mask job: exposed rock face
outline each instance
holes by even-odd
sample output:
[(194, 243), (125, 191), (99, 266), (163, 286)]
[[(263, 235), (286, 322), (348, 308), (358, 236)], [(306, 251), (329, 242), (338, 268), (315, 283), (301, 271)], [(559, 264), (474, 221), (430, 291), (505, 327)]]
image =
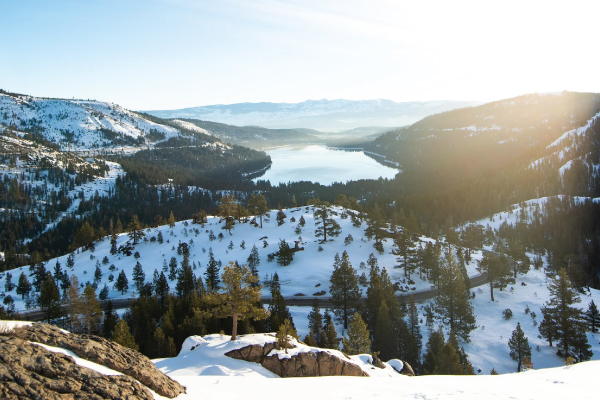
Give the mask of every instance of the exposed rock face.
[(406, 361), (402, 361), (403, 363), (403, 367), (401, 372), (400, 370), (400, 374), (408, 376), (415, 376), (414, 370), (412, 368)]
[(139, 399), (150, 400), (155, 397), (142, 385), (131, 377), (123, 375), (107, 376), (87, 368), (78, 366), (70, 356), (51, 352), (41, 347), (15, 337), (0, 337), (0, 398), (5, 399), (62, 399), (66, 398), (77, 399), (128, 399), (135, 400)]
[(148, 358), (137, 352), (97, 336), (82, 334), (69, 334), (52, 325), (42, 324), (34, 324), (14, 330), (14, 335), (22, 339), (33, 342), (37, 342), (56, 347), (60, 347), (71, 351), (80, 357), (112, 369), (134, 378), (159, 394), (166, 397), (173, 398), (185, 392), (185, 388), (177, 382), (160, 372)]
[(236, 359), (258, 363), (275, 374), (281, 377), (308, 377), (331, 376), (363, 376), (367, 377), (370, 376), (357, 365), (342, 359), (325, 351), (300, 353), (289, 358), (284, 358), (280, 360), (277, 355), (267, 356), (276, 346), (276, 343), (268, 343), (264, 347), (259, 345), (252, 345), (225, 353), (225, 355)]

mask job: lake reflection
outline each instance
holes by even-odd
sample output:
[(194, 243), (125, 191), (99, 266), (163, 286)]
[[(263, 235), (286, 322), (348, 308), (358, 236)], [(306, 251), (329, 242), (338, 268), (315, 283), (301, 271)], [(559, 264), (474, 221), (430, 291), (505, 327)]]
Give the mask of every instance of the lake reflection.
[(308, 181), (317, 182), (323, 185), (329, 185), (335, 182), (346, 182), (351, 180), (387, 178), (392, 180), (399, 171), (398, 169), (386, 166), (365, 155), (362, 151), (347, 151), (330, 149), (323, 146), (314, 145), (299, 147), (285, 147), (268, 150), (265, 152), (271, 156), (272, 164), (270, 169), (254, 180), (269, 180), (273, 186), (283, 183), (302, 181)]

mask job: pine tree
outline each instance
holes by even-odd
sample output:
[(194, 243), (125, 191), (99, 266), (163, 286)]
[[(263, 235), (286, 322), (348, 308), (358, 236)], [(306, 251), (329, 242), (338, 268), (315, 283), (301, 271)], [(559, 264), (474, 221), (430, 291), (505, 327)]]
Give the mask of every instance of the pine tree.
[(228, 233), (231, 234), (231, 229), (233, 229), (235, 223), (234, 219), (234, 215), (237, 207), (237, 201), (232, 194), (221, 198), (220, 203), (215, 212), (215, 214), (225, 221), (225, 225), (221, 228), (228, 230)]
[(171, 211), (168, 219), (168, 223), (170, 228), (174, 228), (175, 226), (175, 218), (173, 212)]
[(284, 348), (286, 355), (287, 353), (287, 349), (291, 347), (290, 344), (290, 339), (297, 338), (297, 333), (295, 329), (291, 323), (289, 319), (285, 319), (283, 323), (280, 326), (278, 331), (276, 335), (277, 341), (279, 348)]
[(169, 264), (169, 273), (168, 277), (170, 281), (172, 281), (176, 279), (178, 274), (178, 265), (177, 261), (175, 257), (171, 257)]
[(128, 280), (124, 271), (125, 270), (122, 270), (119, 275), (115, 284), (115, 288), (123, 293), (128, 290)]
[[(247, 264), (249, 268), (252, 272), (252, 274), (258, 277), (258, 271), (257, 267), (260, 263), (260, 259), (259, 255), (258, 248), (254, 245), (247, 260)], [(258, 280), (255, 284), (255, 285), (259, 283)]]
[(106, 300), (108, 297), (109, 293), (109, 289), (107, 285), (105, 284), (103, 288), (100, 292), (98, 296), (100, 300)]
[(403, 229), (395, 235), (394, 240), (395, 249), (391, 252), (395, 255), (399, 256), (397, 259), (400, 268), (404, 268), (404, 276), (409, 279), (412, 273), (417, 268), (416, 255), (417, 257), (416, 251), (413, 247), (413, 242), (410, 234), (405, 229)]
[(277, 263), (281, 265), (286, 266), (290, 264), (293, 260), (293, 253), (288, 244), (285, 240), (281, 239), (279, 243), (279, 250), (277, 253)]
[[(225, 266), (222, 276), (222, 281), (223, 285), (215, 299), (218, 305), (212, 310), (213, 315), (220, 317), (233, 317), (231, 341), (235, 341), (237, 337), (237, 330), (238, 320), (243, 320), (247, 318), (251, 318), (258, 320), (266, 318), (268, 315), (260, 304), (261, 298), (261, 287), (253, 287), (252, 283), (256, 281), (256, 278), (246, 266), (236, 267), (234, 263), (230, 262), (228, 266)], [(289, 320), (286, 320), (289, 326)]]
[(513, 277), (516, 279), (518, 273), (526, 274), (529, 270), (531, 264), (529, 259), (525, 253), (523, 246), (519, 242), (517, 238), (512, 238), (508, 244), (508, 248), (509, 262), (514, 275)]
[(368, 214), (367, 227), (365, 231), (367, 238), (375, 240), (374, 247), (379, 251), (377, 252), (382, 253), (383, 248), (382, 244), (382, 240), (384, 240), (384, 231), (387, 224), (385, 223), (382, 211), (376, 203)]
[(95, 234), (93, 228), (86, 220), (81, 227), (77, 230), (73, 236), (72, 242), (70, 248), (71, 250), (75, 250), (81, 247), (85, 249), (92, 249), (94, 246)]
[(315, 346), (322, 347), (324, 339), (322, 335), (323, 327), (323, 317), (321, 313), (320, 314), (319, 302), (317, 298), (313, 298), (312, 311), (308, 315), (308, 327), (312, 334), (315, 341)]
[(94, 284), (97, 286), (101, 280), (102, 276), (102, 272), (99, 264), (97, 261), (94, 274)]
[(82, 302), (80, 292), (80, 286), (78, 281), (77, 276), (73, 275), (70, 279), (69, 286), (67, 290), (66, 303), (66, 310), (69, 322), (69, 331), (74, 332), (79, 329), (80, 325), (79, 315), (82, 313)]
[(130, 222), (127, 227), (128, 235), (131, 240), (133, 240), (133, 246), (137, 245), (141, 239), (145, 236), (143, 229), (138, 219), (137, 215), (134, 214)]
[(12, 282), (12, 274), (9, 272), (7, 272), (5, 276), (5, 291), (8, 292), (12, 291), (14, 286), (15, 286)]
[(322, 347), (327, 348), (338, 350), (339, 348), (339, 341), (333, 320), (329, 319), (321, 336), (324, 337), (324, 342)]
[(100, 304), (96, 296), (96, 293), (94, 289), (91, 285), (87, 285), (84, 290), (82, 298), (82, 312), (83, 322), (88, 334), (90, 334), (99, 332), (100, 320), (102, 314)]
[(133, 269), (132, 277), (137, 291), (139, 292), (144, 284), (145, 280), (145, 274), (142, 267), (141, 263), (137, 260), (136, 264)]
[(440, 280), (438, 286), (438, 293), (435, 299), (435, 310), (439, 319), (445, 324), (461, 339), (468, 341), (470, 332), (475, 328), (475, 318), (473, 314), (473, 308), (469, 301), (465, 288), (464, 282), (460, 268), (452, 254), (448, 252), (445, 257)]
[(157, 240), (159, 244), (163, 244), (164, 240), (162, 233), (162, 231), (159, 231), (157, 236)]
[(551, 342), (552, 338), (558, 340), (559, 355), (565, 358), (571, 356), (577, 357), (581, 354), (586, 355), (588, 346), (587, 336), (580, 331), (585, 332), (584, 325), (580, 323), (582, 311), (572, 305), (580, 302), (582, 302), (572, 286), (565, 269), (561, 267), (556, 278), (547, 286), (552, 297), (546, 304), (542, 311), (544, 318), (539, 328), (540, 334)]
[(42, 283), (40, 296), (38, 300), (40, 307), (46, 318), (48, 323), (50, 323), (52, 319), (59, 317), (61, 314), (61, 302), (60, 293), (58, 288), (51, 273), (47, 272), (46, 278)]
[(269, 216), (269, 211), (265, 197), (262, 194), (257, 196), (253, 194), (249, 202), (249, 211), (251, 215), (255, 215), (259, 216), (260, 222), (260, 227), (262, 230), (263, 224), (263, 217), (267, 223)]
[[(585, 313), (585, 319), (592, 333), (596, 333), (599, 326), (600, 328), (600, 314), (596, 305), (592, 299), (589, 305), (588, 309)], [(16, 294), (19, 294), (18, 290)]]
[(335, 219), (331, 218), (330, 217), (329, 203), (324, 202), (319, 205), (315, 206), (314, 215), (317, 227), (315, 231), (316, 238), (323, 237), (322, 241), (323, 243), (327, 242), (327, 236), (336, 237), (340, 235), (342, 231), (341, 228)]
[(507, 286), (511, 273), (510, 265), (507, 258), (503, 254), (498, 256), (494, 253), (485, 253), (482, 259), (478, 262), (478, 266), (477, 268), (480, 273), (487, 273), (490, 287), (491, 301), (494, 301), (493, 290), (495, 287), (499, 287), (501, 291), (505, 287)]
[(424, 357), (423, 368), (425, 374), (436, 374), (438, 367), (439, 362), (438, 360), (438, 356), (444, 346), (445, 342), (443, 331), (441, 325), (437, 331), (433, 331), (430, 335), (429, 339), (426, 345), (427, 350)]
[(371, 340), (370, 339), (369, 331), (366, 324), (363, 320), (358, 312), (355, 312), (350, 320), (349, 327), (347, 332), (348, 338), (342, 338), (342, 344), (344, 352), (351, 355), (356, 354), (366, 354), (370, 353)]
[(359, 310), (361, 304), (360, 302), (362, 291), (358, 286), (358, 275), (351, 265), (347, 251), (344, 252), (340, 261), (334, 264), (334, 270), (330, 279), (331, 284), (329, 290), (331, 297), (331, 301), (334, 306), (334, 312), (338, 320), (344, 324), (344, 329), (348, 329), (348, 322), (350, 315)]
[(219, 276), (219, 263), (215, 260), (212, 248), (209, 248), (209, 261), (207, 265), (206, 272), (204, 273), (205, 277), (205, 281), (207, 286), (207, 291), (212, 292), (218, 290), (220, 281)]
[(105, 307), (102, 328), (102, 336), (106, 338), (111, 338), (112, 336), (119, 317), (115, 310), (114, 310), (112, 301), (108, 300), (106, 304), (106, 309)]
[(423, 337), (420, 330), (419, 322), (419, 318), (418, 311), (416, 307), (413, 295), (410, 295), (409, 300), (408, 315), (408, 319), (407, 326), (409, 334), (414, 342), (414, 345), (409, 347), (414, 350), (411, 358), (406, 360), (410, 364), (416, 367), (420, 362), (420, 356), (422, 345), (422, 339)]
[(277, 332), (280, 326), (287, 318), (294, 327), (293, 319), (284, 298), (281, 294), (278, 284), (278, 279), (275, 285), (271, 284), (271, 297), (268, 308), (269, 315), (266, 321), (267, 331), (272, 332)]
[(385, 361), (398, 357), (397, 334), (394, 328), (394, 324), (390, 315), (390, 311), (386, 303), (383, 299), (380, 304), (377, 320), (376, 324), (374, 328), (372, 348), (375, 351), (379, 352), (379, 358)]
[(155, 291), (158, 299), (162, 308), (164, 308), (165, 301), (168, 296), (170, 287), (168, 281), (163, 272), (161, 272), (158, 279), (155, 284)]
[(127, 323), (124, 319), (120, 319), (115, 326), (112, 338), (113, 341), (123, 346), (131, 349), (136, 351), (140, 350), (138, 346), (135, 342), (134, 338)]
[(531, 357), (531, 347), (520, 326), (520, 323), (518, 323), (516, 329), (512, 333), (512, 335), (508, 343), (510, 351), (510, 357), (518, 363), (517, 372), (521, 372), (522, 363), (525, 357)]
[(59, 261), (57, 259), (54, 269), (54, 274), (53, 274), (55, 281), (55, 283), (58, 287), (63, 278), (63, 274), (62, 267)]
[(183, 253), (183, 260), (181, 263), (181, 267), (178, 275), (176, 287), (175, 289), (179, 298), (187, 298), (193, 294), (195, 290), (195, 278), (189, 263), (189, 258), (188, 253)]
[(24, 300), (25, 296), (29, 296), (30, 291), (31, 293), (32, 286), (27, 278), (27, 277), (23, 271), (19, 277), (16, 293), (17, 295), (21, 295)]
[(278, 226), (280, 226), (284, 224), (287, 217), (287, 216), (281, 207), (281, 205), (279, 205), (277, 214), (276, 215), (276, 220), (278, 224)]

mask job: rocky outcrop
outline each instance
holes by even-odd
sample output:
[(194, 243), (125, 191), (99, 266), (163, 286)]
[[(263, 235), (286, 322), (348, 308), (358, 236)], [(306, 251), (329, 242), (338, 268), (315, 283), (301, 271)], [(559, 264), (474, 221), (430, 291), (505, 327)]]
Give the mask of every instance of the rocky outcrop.
[(150, 400), (154, 398), (148, 389), (131, 377), (124, 375), (107, 376), (87, 368), (78, 366), (70, 356), (51, 352), (39, 346), (15, 337), (0, 337), (0, 399), (57, 399), (61, 398), (82, 399), (128, 399), (135, 400), (139, 399)]
[(260, 345), (251, 345), (225, 353), (225, 355), (236, 359), (258, 363), (268, 370), (281, 377), (308, 377), (331, 376), (370, 376), (358, 366), (326, 351), (312, 351), (299, 353), (285, 358), (279, 359), (277, 354), (270, 356), (267, 355), (276, 347), (276, 343), (267, 343), (264, 347)]
[(132, 377), (162, 396), (173, 398), (185, 392), (185, 388), (177, 382), (160, 372), (148, 358), (137, 352), (97, 336), (82, 334), (69, 334), (54, 326), (45, 324), (34, 324), (16, 329), (11, 334), (27, 341), (41, 343), (51, 346), (63, 348), (71, 351), (79, 357), (107, 367)]
[(414, 370), (412, 368), (406, 361), (402, 361), (403, 363), (403, 367), (401, 371), (399, 373), (403, 375), (410, 376), (415, 376)]

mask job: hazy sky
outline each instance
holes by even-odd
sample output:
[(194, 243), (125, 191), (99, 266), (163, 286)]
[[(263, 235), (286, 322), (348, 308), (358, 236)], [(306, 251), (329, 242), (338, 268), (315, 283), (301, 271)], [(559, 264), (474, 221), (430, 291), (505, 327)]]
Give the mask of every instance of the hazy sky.
[(566, 90), (600, 92), (599, 53), (597, 47), (600, 1), (488, 1), (319, 0), (293, 1), (257, 0), (144, 0), (26, 1), (0, 0), (0, 88), (36, 96), (88, 98), (114, 102), (133, 110), (164, 109), (243, 102), (297, 102), (309, 99), (369, 99), (384, 98), (397, 101), (430, 100), (494, 100), (528, 93)]

